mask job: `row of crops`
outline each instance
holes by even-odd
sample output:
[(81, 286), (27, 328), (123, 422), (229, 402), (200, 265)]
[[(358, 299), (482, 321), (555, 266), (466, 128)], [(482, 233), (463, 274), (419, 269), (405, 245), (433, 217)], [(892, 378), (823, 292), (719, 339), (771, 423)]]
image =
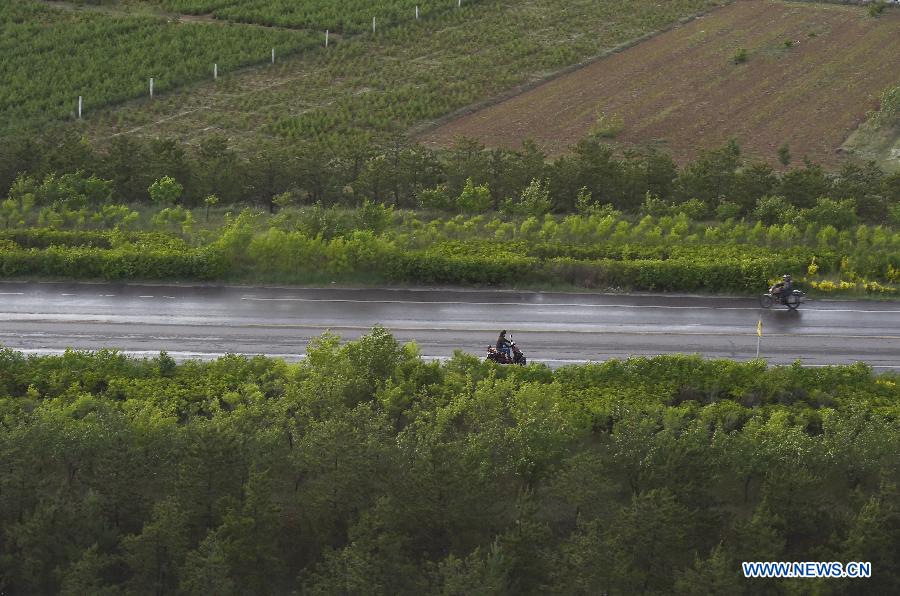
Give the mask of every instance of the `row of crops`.
[(186, 13), (212, 13), (226, 21), (280, 26), (276, 27), (230, 27), (215, 23), (179, 23), (148, 16), (110, 16), (96, 12), (63, 12), (29, 1), (0, 4), (0, 80), (7, 82), (0, 89), (0, 128), (19, 128), (31, 122), (71, 117), (77, 113), (79, 96), (83, 97), (84, 112), (148, 94), (150, 77), (157, 93), (210, 77), (215, 63), (220, 73), (268, 60), (274, 47), (279, 56), (311, 49), (322, 44), (322, 30), (355, 34), (372, 29), (373, 17), (380, 28), (424, 18), (461, 5), (460, 0), (383, 0), (374, 4), (363, 0), (307, 0), (162, 0), (163, 9)]
[[(138, 0), (121, 5), (142, 12), (126, 16), (86, 11), (62, 11), (30, 0), (0, 4), (0, 73), (6, 83), (0, 91), (0, 134), (32, 129), (43, 122), (75, 118), (80, 95), (87, 118), (99, 108), (148, 95), (149, 79), (154, 78), (155, 91), (164, 92), (187, 83), (212, 79), (214, 63), (222, 75), (239, 66), (269, 62), (272, 47), (279, 58), (296, 51), (310, 58), (287, 69), (302, 68), (302, 85), (290, 83), (231, 95), (217, 94), (215, 122), (196, 123), (204, 130), (234, 126), (286, 137), (344, 138), (348, 130), (385, 131), (416, 124), (513, 87), (537, 72), (555, 70), (710, 6), (712, 0), (671, 0), (661, 6), (652, 0), (635, 0), (623, 11), (624, 3), (574, 0), (561, 9), (548, 0), (539, 0), (530, 11), (509, 10), (506, 4), (467, 0), (377, 0), (368, 6), (357, 0), (265, 0)], [(257, 12), (258, 16), (240, 18), (257, 24), (243, 27), (224, 18), (166, 19), (160, 11), (212, 14), (218, 11)], [(119, 110), (114, 116), (116, 132), (145, 125), (154, 117), (142, 106), (132, 112)], [(182, 98), (162, 99), (153, 105), (153, 114), (169, 115), (172, 108), (184, 117)], [(325, 30), (345, 33), (332, 52), (313, 51), (323, 44)], [(567, 30), (565, 43), (545, 38), (550, 29)], [(258, 25), (276, 18), (292, 23), (292, 27), (266, 27)], [(193, 131), (193, 118), (206, 118), (202, 111), (177, 125)], [(365, 34), (375, 17), (378, 35)], [(262, 101), (268, 107), (264, 115), (255, 111)], [(154, 134), (164, 131), (166, 118), (162, 118)], [(596, 27), (600, 23), (615, 23), (615, 27)], [(297, 110), (299, 97), (307, 110)], [(477, 18), (471, 6), (479, 2)], [(414, 21), (417, 7), (421, 22)]]
[(472, 4), (478, 0), (387, 0), (300, 0), (163, 0), (163, 6), (171, 11), (193, 14), (212, 14), (217, 18), (236, 22), (337, 31), (343, 33), (356, 33), (371, 30), (374, 17), (377, 26), (394, 25), (437, 14), (467, 4)]
[(32, 1), (0, 4), (0, 81), (0, 121), (14, 126), (23, 122), (70, 116), (76, 109), (78, 96), (83, 96), (85, 111), (147, 94), (149, 77), (155, 77), (155, 89), (163, 91), (209, 76), (214, 62), (224, 71), (269, 59), (271, 48), (277, 48), (279, 55), (305, 50), (318, 43), (318, 37), (308, 32), (259, 28), (225, 27), (213, 24), (180, 24), (149, 17), (110, 17), (96, 13), (66, 13), (44, 7)]

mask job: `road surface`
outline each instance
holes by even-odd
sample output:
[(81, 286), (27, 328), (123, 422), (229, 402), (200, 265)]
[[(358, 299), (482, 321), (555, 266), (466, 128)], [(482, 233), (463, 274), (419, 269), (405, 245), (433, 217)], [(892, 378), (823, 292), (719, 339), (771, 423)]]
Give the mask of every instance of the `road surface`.
[(380, 322), (402, 341), (416, 340), (425, 357), (446, 358), (457, 348), (480, 356), (503, 328), (508, 330), (530, 360), (555, 366), (639, 355), (691, 353), (744, 360), (756, 357), (758, 320), (762, 320), (761, 356), (773, 363), (789, 363), (799, 359), (808, 366), (865, 361), (877, 369), (900, 369), (900, 304), (887, 302), (811, 301), (794, 313), (779, 307), (762, 311), (754, 298), (743, 298), (473, 290), (329, 289), (215, 286), (0, 282), (0, 345), (35, 354), (56, 354), (68, 347), (82, 349), (117, 348), (130, 354), (152, 356), (164, 349), (177, 358), (210, 359), (226, 353), (263, 354), (296, 360), (304, 353), (307, 341), (329, 329), (347, 339), (359, 337)]

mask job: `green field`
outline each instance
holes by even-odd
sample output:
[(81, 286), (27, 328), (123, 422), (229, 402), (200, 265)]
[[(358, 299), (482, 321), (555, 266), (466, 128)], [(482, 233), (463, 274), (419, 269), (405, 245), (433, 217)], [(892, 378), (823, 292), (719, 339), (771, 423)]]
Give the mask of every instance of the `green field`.
[[(371, 31), (372, 18), (376, 18), (376, 27), (406, 24), (416, 19), (417, 13), (419, 18), (427, 18), (461, 7), (459, 0), (340, 0), (208, 0), (142, 0), (150, 4), (159, 5), (172, 12), (190, 14), (209, 14), (218, 19), (236, 22), (296, 28), (302, 28), (343, 33), (358, 33)], [(466, 0), (465, 5), (473, 4), (481, 0)]]
[(268, 61), (272, 47), (284, 55), (307, 49), (318, 43), (318, 38), (306, 32), (221, 26), (200, 23), (180, 24), (153, 17), (108, 15), (98, 12), (59, 11), (27, 0), (0, 5), (0, 78), (4, 83), (0, 88), (0, 133), (24, 129), (53, 120), (72, 119), (77, 111), (78, 96), (83, 96), (85, 114), (102, 107), (149, 94), (149, 79), (154, 78), (155, 92), (162, 93), (201, 79), (212, 78), (214, 63), (224, 73), (243, 66)]
[[(527, 0), (514, 4), (468, 0), (458, 9), (455, 1), (385, 0), (376, 3), (315, 1), (300, 4), (281, 0), (176, 0), (165, 2), (122, 1), (65, 9), (27, 0), (0, 6), (0, 73), (9, 83), (0, 92), (0, 134), (29, 131), (50, 123), (75, 119), (78, 96), (83, 96), (85, 120), (77, 125), (90, 135), (103, 135), (157, 120), (169, 122), (184, 135), (195, 132), (194, 124), (168, 113), (171, 109), (216, 121), (196, 124), (204, 130), (218, 129), (250, 139), (259, 135), (286, 137), (343, 134), (351, 129), (382, 133), (434, 118), (553, 69), (563, 67), (712, 5), (712, 0), (680, 0), (668, 3), (664, 10), (645, 0), (626, 10), (622, 1), (578, 2), (561, 10), (548, 0)], [(182, 97), (168, 92), (197, 81), (211, 81), (214, 62), (225, 77), (241, 67), (268, 62), (271, 48), (276, 48), (279, 66), (253, 69), (210, 86), (191, 86)], [(149, 78), (154, 77), (157, 102), (135, 102), (108, 120), (99, 109), (148, 95)], [(324, 44), (324, 30), (334, 32), (329, 53), (307, 51)], [(547, 33), (558, 28), (565, 31), (565, 45)], [(378, 35), (370, 35), (372, 17), (378, 22)], [(186, 15), (208, 11), (216, 14), (195, 18)], [(261, 109), (268, 114), (262, 123), (255, 114)], [(156, 126), (151, 134), (167, 133), (163, 126)], [(235, 104), (216, 106), (222, 99)], [(414, 20), (417, 5), (422, 18)]]
[[(371, 31), (372, 19), (376, 19), (376, 31), (379, 26), (405, 26), (414, 22), (418, 5), (420, 18), (432, 17), (457, 8), (458, 4), (453, 0), (379, 0), (375, 2), (368, 0), (306, 0), (300, 3), (290, 0), (237, 0), (213, 11), (214, 17), (231, 21), (304, 28), (322, 31), (326, 29), (347, 34)], [(467, 5), (476, 3), (480, 0), (467, 0)]]
[[(274, 68), (252, 69), (214, 85), (212, 81), (162, 96), (150, 109), (142, 102), (89, 114), (79, 129), (91, 137), (103, 139), (114, 133), (177, 137), (194, 143), (214, 132), (227, 135), (245, 152), (263, 137), (285, 140), (334, 137), (335, 141), (360, 134), (388, 135), (441, 117), (453, 111), (544, 76), (715, 5), (714, 0), (678, 0), (669, 2), (605, 0), (575, 0), (563, 6), (552, 0), (523, 0), (513, 3), (490, 0), (444, 12), (437, 17), (386, 28), (377, 33), (335, 38), (328, 51), (314, 51), (280, 63)], [(321, 26), (316, 34), (324, 38)]]

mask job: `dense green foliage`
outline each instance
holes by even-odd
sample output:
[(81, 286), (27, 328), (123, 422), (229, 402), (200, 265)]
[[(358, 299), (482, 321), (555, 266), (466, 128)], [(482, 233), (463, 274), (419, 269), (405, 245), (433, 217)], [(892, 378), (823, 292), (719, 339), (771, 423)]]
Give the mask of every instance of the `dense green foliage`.
[[(65, 184), (64, 175), (79, 172), (112, 183), (102, 190), (119, 202), (150, 203), (149, 187), (168, 176), (181, 186), (178, 203), (187, 207), (202, 206), (207, 196), (214, 195), (224, 204), (256, 204), (274, 211), (275, 206), (312, 204), (358, 206), (363, 200), (403, 208), (419, 207), (434, 211), (471, 213), (497, 209), (512, 214), (539, 215), (548, 208), (555, 213), (588, 212), (609, 205), (626, 213), (658, 216), (683, 212), (696, 220), (747, 218), (762, 220), (766, 224), (812, 222), (844, 229), (860, 221), (873, 224), (900, 223), (900, 172), (888, 176), (875, 165), (848, 164), (834, 173), (808, 161), (780, 173), (765, 163), (747, 160), (734, 142), (702, 153), (698, 159), (679, 168), (668, 154), (652, 151), (619, 155), (599, 139), (589, 137), (574, 147), (572, 153), (551, 161), (530, 142), (520, 150), (488, 149), (471, 140), (462, 139), (451, 149), (435, 151), (396, 136), (384, 144), (357, 137), (337, 145), (309, 140), (287, 148), (262, 144), (249, 156), (239, 155), (224, 137), (210, 137), (194, 149), (168, 138), (144, 142), (120, 136), (101, 149), (72, 133), (55, 136), (10, 138), (0, 145), (0, 185), (15, 192), (54, 195)], [(30, 190), (49, 183), (49, 190)]]
[(311, 47), (319, 42), (318, 36), (302, 32), (219, 26), (199, 23), (181, 24), (150, 17), (115, 17), (93, 12), (64, 12), (27, 0), (0, 3), (0, 78), (4, 83), (0, 88), (0, 131), (25, 128), (29, 124), (67, 117), (77, 113), (78, 96), (83, 96), (85, 111), (148, 94), (148, 81), (153, 76), (155, 91), (162, 92), (186, 83), (211, 77), (214, 62), (224, 72), (241, 66), (266, 61), (272, 47), (285, 54)]
[(539, 366), (502, 368), (460, 354), (446, 364), (426, 363), (379, 328), (344, 347), (328, 335), (312, 342), (302, 363), (230, 356), (214, 362), (176, 364), (166, 355), (139, 362), (111, 352), (28, 358), (9, 350), (0, 351), (0, 589), (9, 593), (106, 593), (263, 594), (298, 592), (313, 594), (642, 593), (790, 594), (811, 590), (810, 580), (742, 580), (740, 560), (872, 561), (872, 579), (815, 581), (815, 593), (896, 593), (900, 588), (900, 494), (900, 377), (873, 374), (863, 365), (814, 369), (678, 357), (616, 361), (553, 371)]
[[(89, 279), (186, 279), (302, 283), (344, 282), (535, 286), (573, 286), (582, 288), (755, 293), (768, 285), (771, 279), (789, 270), (801, 282), (820, 291), (849, 290), (895, 295), (900, 281), (900, 234), (884, 226), (860, 226), (840, 231), (829, 224), (765, 224), (730, 220), (718, 225), (691, 221), (686, 214), (632, 217), (610, 210), (585, 215), (512, 217), (458, 216), (451, 219), (421, 219), (421, 213), (402, 212), (367, 202), (355, 210), (321, 207), (285, 208), (273, 217), (246, 210), (236, 217), (227, 215), (221, 224), (203, 224), (189, 210), (164, 208), (149, 219), (153, 232), (130, 231), (140, 215), (123, 206), (105, 205), (99, 214), (86, 207), (75, 211), (50, 205), (15, 222), (23, 225), (0, 233), (0, 275), (13, 278), (38, 277)], [(54, 224), (70, 230), (25, 226), (41, 222)], [(121, 216), (116, 219), (95, 217), (109, 212)], [(113, 231), (101, 228), (116, 221)]]
[[(788, 270), (820, 291), (847, 290), (895, 294), (900, 276), (900, 235), (886, 221), (900, 221), (900, 175), (887, 176), (875, 167), (847, 166), (834, 175), (808, 163), (779, 175), (763, 164), (745, 164), (732, 143), (679, 170), (663, 153), (614, 157), (608, 148), (591, 139), (580, 144), (573, 155), (548, 163), (532, 146), (520, 151), (488, 151), (466, 142), (447, 152), (435, 153), (416, 146), (400, 146), (360, 156), (312, 154), (313, 145), (293, 153), (264, 154), (246, 163), (219, 141), (203, 143), (196, 155), (162, 139), (145, 147), (122, 139), (107, 154), (97, 154), (77, 138), (66, 137), (33, 160), (27, 146), (7, 148), (8, 164), (20, 164), (34, 173), (16, 178), (0, 208), (0, 222), (8, 232), (0, 243), (0, 274), (7, 277), (58, 277), (114, 279), (209, 279), (300, 283), (345, 282), (556, 286), (560, 285), (593, 288), (754, 293)], [(259, 197), (272, 216), (246, 211), (209, 222), (209, 208), (222, 200), (229, 204)], [(151, 201), (157, 210), (118, 202), (123, 195)], [(394, 210), (417, 202), (425, 211)], [(462, 213), (435, 219), (438, 211)]]

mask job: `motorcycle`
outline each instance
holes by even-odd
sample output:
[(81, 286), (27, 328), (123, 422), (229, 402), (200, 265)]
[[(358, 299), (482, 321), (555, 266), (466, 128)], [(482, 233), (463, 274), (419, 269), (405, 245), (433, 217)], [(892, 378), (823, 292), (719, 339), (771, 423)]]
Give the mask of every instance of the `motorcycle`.
[(501, 364), (513, 364), (525, 366), (528, 361), (523, 353), (518, 347), (515, 342), (511, 342), (512, 359), (504, 353), (498, 350), (492, 345), (487, 346), (487, 354), (486, 359)]
[(769, 308), (775, 304), (781, 304), (787, 306), (789, 310), (796, 310), (802, 303), (806, 301), (806, 296), (804, 292), (795, 289), (786, 295), (782, 296), (773, 293), (771, 289), (768, 293), (764, 294), (760, 297), (760, 304), (762, 308)]

